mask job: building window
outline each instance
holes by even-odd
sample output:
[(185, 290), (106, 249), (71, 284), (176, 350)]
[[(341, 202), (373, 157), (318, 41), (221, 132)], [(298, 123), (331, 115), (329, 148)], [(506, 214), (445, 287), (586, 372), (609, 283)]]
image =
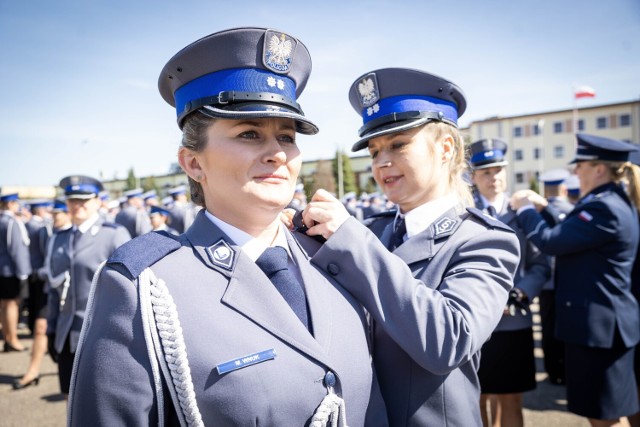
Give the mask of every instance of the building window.
[(598, 117), (596, 120), (596, 125), (597, 129), (604, 129), (608, 127), (607, 124), (607, 117)]
[(518, 126), (515, 126), (513, 130), (513, 136), (516, 137), (521, 137), (522, 135), (522, 127)]
[(541, 158), (542, 156), (542, 149), (538, 148), (534, 148), (533, 151), (533, 158), (537, 160)]
[(579, 119), (578, 122), (578, 130), (580, 131), (584, 131), (585, 129), (585, 123), (584, 119)]
[(515, 175), (515, 179), (517, 184), (521, 184), (524, 183), (524, 174), (520, 172), (517, 172)]
[(559, 145), (554, 147), (554, 158), (563, 158), (564, 156), (564, 146)]
[(555, 122), (553, 125), (554, 133), (563, 133), (564, 130), (563, 129), (564, 127), (562, 122)]
[(521, 149), (517, 149), (515, 150), (514, 151), (514, 159), (517, 160), (523, 160), (523, 150)]
[(540, 135), (541, 131), (541, 129), (539, 125), (538, 124), (534, 124), (533, 127), (533, 134), (536, 135)]
[(623, 114), (619, 116), (619, 126), (622, 127), (627, 127), (631, 125), (631, 115), (629, 114)]

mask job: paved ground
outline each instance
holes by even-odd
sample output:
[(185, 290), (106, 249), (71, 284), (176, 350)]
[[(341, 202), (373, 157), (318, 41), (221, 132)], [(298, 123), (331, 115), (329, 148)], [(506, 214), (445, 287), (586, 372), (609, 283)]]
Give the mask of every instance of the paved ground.
[[(59, 393), (57, 374), (57, 366), (46, 355), (42, 370), (40, 385), (17, 391), (13, 391), (11, 385), (13, 380), (23, 374), (28, 366), (29, 354), (25, 353), (0, 353), (0, 426), (7, 427), (57, 427), (65, 425), (66, 408), (64, 401)], [(538, 386), (536, 390), (526, 394), (524, 400), (525, 412), (525, 425), (531, 427), (589, 427), (588, 421), (566, 412), (565, 391), (563, 386), (551, 385), (545, 381), (546, 374), (542, 373), (542, 366), (541, 351), (537, 347), (536, 352), (538, 368)], [(22, 336), (22, 341), (31, 348), (31, 341), (27, 336)], [(539, 332), (535, 335), (539, 340)]]

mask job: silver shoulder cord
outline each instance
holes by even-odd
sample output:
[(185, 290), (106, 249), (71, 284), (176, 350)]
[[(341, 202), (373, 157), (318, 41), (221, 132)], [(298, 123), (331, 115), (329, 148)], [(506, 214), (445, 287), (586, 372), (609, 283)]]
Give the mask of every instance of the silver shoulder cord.
[[(162, 382), (157, 368), (159, 364), (168, 386), (181, 426), (190, 426), (205, 427), (198, 408), (187, 357), (186, 347), (175, 304), (164, 281), (157, 278), (149, 267), (140, 274), (138, 281), (141, 309), (145, 339), (154, 377), (154, 382), (158, 399), (158, 414), (159, 426), (163, 426), (164, 414), (164, 403), (162, 397)], [(173, 386), (168, 383), (170, 378)]]
[[(181, 426), (190, 426), (204, 427), (199, 411), (196, 404), (195, 395), (191, 379), (182, 332), (179, 322), (175, 305), (163, 281), (157, 279), (148, 267), (138, 278), (138, 284), (145, 341), (151, 366), (157, 400), (158, 416), (158, 427), (164, 427), (164, 400), (162, 382), (162, 373), (166, 379), (171, 378), (174, 387), (167, 383)], [(97, 280), (106, 262), (105, 260), (99, 267), (94, 275), (88, 300), (85, 319), (80, 336), (73, 368), (69, 396), (67, 425), (71, 427), (73, 400), (77, 368), (86, 334), (90, 327), (93, 315), (94, 298)], [(166, 356), (161, 358), (163, 351)]]

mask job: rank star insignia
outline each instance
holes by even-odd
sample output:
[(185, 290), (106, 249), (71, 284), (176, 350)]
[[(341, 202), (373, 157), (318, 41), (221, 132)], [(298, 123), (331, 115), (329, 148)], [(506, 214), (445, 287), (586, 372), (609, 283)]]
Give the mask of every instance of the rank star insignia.
[(434, 224), (435, 230), (435, 237), (436, 237), (449, 232), (453, 230), (457, 222), (455, 219), (444, 217), (439, 220)]
[(206, 251), (211, 261), (211, 262), (228, 270), (232, 269), (233, 262), (235, 253), (233, 249), (222, 239), (210, 247), (206, 248)]

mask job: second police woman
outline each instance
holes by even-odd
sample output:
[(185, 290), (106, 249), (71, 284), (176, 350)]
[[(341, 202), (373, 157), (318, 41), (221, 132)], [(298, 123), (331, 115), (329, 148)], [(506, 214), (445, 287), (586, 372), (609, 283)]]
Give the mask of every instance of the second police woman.
[(391, 426), (474, 426), (481, 425), (479, 406), (480, 390), (477, 374), (481, 348), (501, 318), (519, 259), (518, 241), (513, 231), (500, 222), (469, 206), (471, 202), (469, 187), (463, 178), (466, 163), (464, 146), (456, 122), (466, 108), (465, 96), (456, 85), (440, 77), (417, 70), (391, 68), (377, 70), (359, 77), (350, 89), (350, 103), (365, 121), (353, 151), (368, 148), (372, 161), (373, 176), (387, 198), (399, 207), (398, 212), (375, 215), (367, 228), (348, 214), (340, 202), (320, 189), (304, 211), (304, 221), (310, 235), (321, 235), (328, 240), (313, 258), (314, 263), (332, 275), (362, 303), (373, 318), (374, 359)]

